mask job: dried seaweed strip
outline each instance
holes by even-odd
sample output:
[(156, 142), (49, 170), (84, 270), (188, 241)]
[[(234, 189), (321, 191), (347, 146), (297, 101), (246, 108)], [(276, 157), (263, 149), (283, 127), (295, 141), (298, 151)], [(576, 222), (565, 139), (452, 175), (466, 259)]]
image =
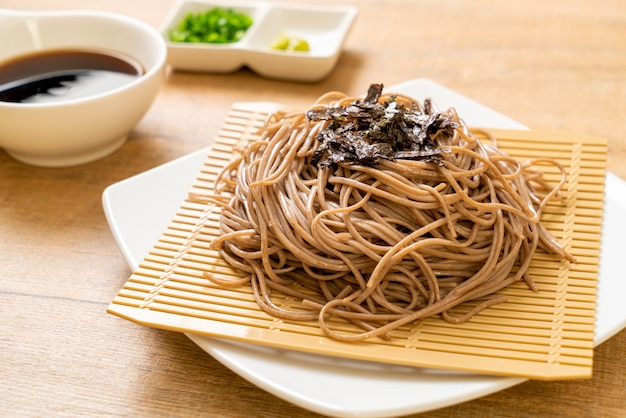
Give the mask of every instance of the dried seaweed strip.
[(318, 137), (319, 145), (312, 158), (311, 163), (318, 166), (336, 168), (339, 163), (373, 165), (384, 159), (393, 161), (399, 159), (411, 159), (439, 163), (441, 152), (440, 143), (451, 137), (458, 124), (450, 118), (434, 110), (431, 102), (425, 102), (422, 110), (415, 105), (408, 108), (398, 104), (394, 98), (384, 102), (380, 101), (383, 84), (371, 84), (364, 100), (356, 100), (348, 105), (307, 111), (307, 118), (313, 121), (329, 120), (327, 127), (321, 131)]

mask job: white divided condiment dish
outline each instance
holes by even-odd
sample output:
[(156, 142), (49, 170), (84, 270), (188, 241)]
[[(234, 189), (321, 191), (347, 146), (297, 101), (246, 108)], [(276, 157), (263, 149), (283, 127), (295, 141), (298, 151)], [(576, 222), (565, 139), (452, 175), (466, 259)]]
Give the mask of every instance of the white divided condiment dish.
[[(179, 1), (160, 30), (167, 43), (169, 64), (176, 70), (199, 72), (228, 73), (233, 72), (245, 66), (264, 77), (297, 81), (318, 81), (330, 73), (338, 60), (346, 37), (357, 15), (357, 9), (353, 7), (325, 7), (313, 5), (291, 4), (279, 4), (262, 2), (202, 1)], [(226, 44), (169, 42), (169, 32), (178, 26), (188, 13), (196, 13), (205, 12), (216, 7), (229, 9), (246, 14), (254, 20), (252, 24), (240, 41)], [(283, 34), (304, 39), (309, 43), (310, 51), (284, 51), (271, 49), (271, 43)]]

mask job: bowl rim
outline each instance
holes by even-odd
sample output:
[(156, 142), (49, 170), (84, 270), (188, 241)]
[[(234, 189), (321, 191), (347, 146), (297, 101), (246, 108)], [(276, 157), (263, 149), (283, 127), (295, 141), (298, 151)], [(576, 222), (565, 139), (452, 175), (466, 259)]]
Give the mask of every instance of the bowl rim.
[[(68, 18), (73, 19), (83, 17), (103, 18), (112, 21), (122, 22), (136, 27), (148, 34), (157, 48), (157, 54), (155, 63), (136, 79), (124, 85), (99, 93), (83, 97), (54, 102), (34, 103), (16, 103), (0, 101), (0, 108), (9, 109), (24, 109), (58, 107), (83, 103), (98, 100), (131, 89), (156, 75), (164, 70), (167, 64), (167, 57), (168, 53), (166, 43), (158, 29), (139, 19), (118, 13), (105, 11), (77, 9), (59, 10), (27, 10), (5, 9), (0, 8), (0, 20), (4, 17), (15, 19), (46, 18)], [(34, 49), (12, 57), (17, 57), (35, 52), (54, 51), (56, 48), (44, 48), (40, 50)], [(81, 47), (76, 49), (89, 49)], [(110, 49), (105, 47), (105, 51)], [(63, 49), (72, 49), (68, 47)], [(117, 53), (120, 51), (111, 51)]]

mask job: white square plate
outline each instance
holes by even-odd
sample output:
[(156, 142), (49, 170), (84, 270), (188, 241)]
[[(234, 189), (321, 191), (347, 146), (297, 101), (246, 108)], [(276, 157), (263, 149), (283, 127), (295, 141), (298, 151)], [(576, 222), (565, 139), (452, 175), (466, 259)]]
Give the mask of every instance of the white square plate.
[[(501, 377), (398, 366), (301, 353), (189, 334), (189, 338), (231, 370), (272, 394), (307, 409), (329, 416), (370, 418), (413, 414), (448, 406), (484, 396), (523, 382), (522, 378)], [(209, 150), (201, 150), (110, 186), (102, 195), (105, 213), (113, 233), (131, 269), (135, 269), (157, 240), (175, 214), (204, 160)], [(626, 233), (626, 183), (609, 172), (606, 178), (606, 187), (595, 334), (594, 342), (596, 346), (609, 338), (626, 326), (626, 311), (622, 308), (626, 296), (626, 279), (621, 262), (621, 241)], [(419, 100), (429, 97), (441, 108), (455, 107), (465, 121), (474, 126), (510, 129), (526, 129), (523, 125), (429, 80), (419, 79), (388, 87), (389, 91), (404, 93)]]

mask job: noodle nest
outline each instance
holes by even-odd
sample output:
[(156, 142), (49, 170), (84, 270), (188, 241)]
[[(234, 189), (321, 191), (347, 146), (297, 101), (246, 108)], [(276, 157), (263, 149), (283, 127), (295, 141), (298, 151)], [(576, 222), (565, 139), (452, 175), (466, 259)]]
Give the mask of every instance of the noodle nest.
[[(554, 200), (566, 179), (564, 169), (556, 161), (545, 159), (520, 162), (500, 150), (494, 137), (482, 142), (451, 109), (439, 113), (428, 99), (423, 104), (399, 94), (381, 94), (377, 103), (410, 109), (418, 114), (442, 117), (455, 122), (450, 134), (435, 133), (432, 138), (438, 145), (439, 159), (380, 159), (372, 163), (312, 164), (323, 130), (329, 128), (330, 120), (313, 120), (304, 113), (277, 113), (269, 117), (259, 140), (247, 145), (219, 175), (214, 196), (192, 196), (221, 206), (220, 235), (211, 244), (230, 265), (244, 273), (240, 279), (222, 279), (206, 272), (205, 277), (223, 287), (251, 286), (259, 307), (274, 317), (295, 321), (318, 321), (325, 335), (343, 341), (360, 341), (375, 337), (391, 339), (394, 329), (436, 314), (452, 324), (465, 321), (487, 307), (507, 299), (497, 291), (523, 279), (533, 291), (537, 289), (527, 270), (538, 247), (563, 259), (575, 261), (540, 223), (541, 212), (549, 200)], [(317, 112), (363, 103), (361, 99), (330, 92), (319, 99), (311, 109)], [(547, 184), (538, 165), (554, 164), (562, 176), (556, 185)], [(455, 315), (452, 308), (472, 300), (471, 310)]]

